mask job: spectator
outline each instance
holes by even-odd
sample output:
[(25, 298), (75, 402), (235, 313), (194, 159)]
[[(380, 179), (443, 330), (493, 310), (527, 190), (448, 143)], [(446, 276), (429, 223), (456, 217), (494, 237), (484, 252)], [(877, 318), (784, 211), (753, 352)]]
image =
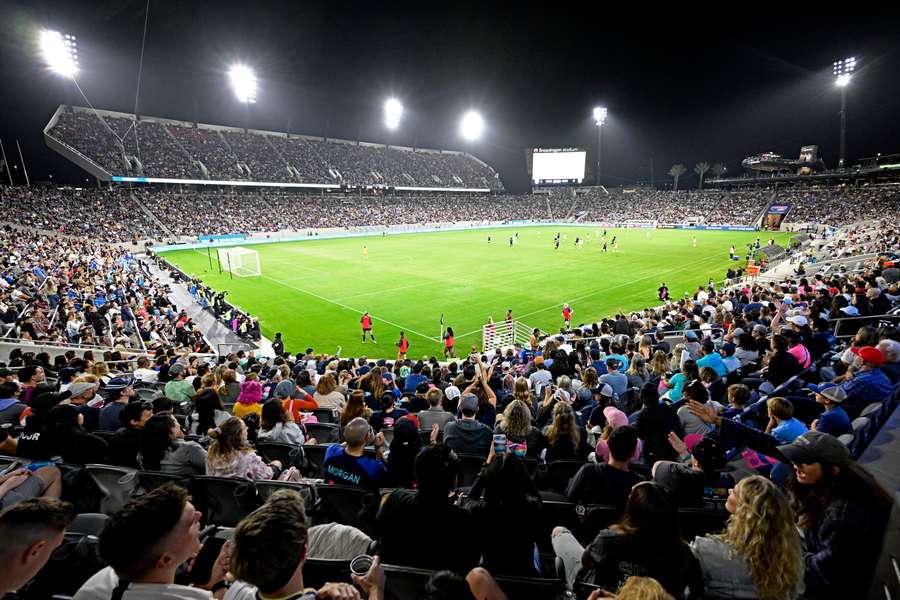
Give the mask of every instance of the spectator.
[[(678, 409), (677, 414), (683, 430), (686, 435), (694, 434), (699, 435), (705, 435), (711, 431), (710, 427), (695, 416), (689, 410), (685, 404)], [(706, 387), (699, 381), (695, 380), (686, 386), (683, 392), (685, 401), (693, 400), (703, 404), (709, 403), (715, 409), (718, 414), (724, 411), (724, 407), (717, 402), (710, 400)]]
[(807, 596), (818, 598), (844, 598), (855, 594), (861, 582), (868, 581), (872, 574), (880, 549), (879, 545), (870, 542), (883, 534), (893, 499), (866, 471), (850, 459), (849, 452), (834, 436), (811, 430), (789, 444), (777, 448), (795, 466), (788, 487), (804, 540), (805, 584)]
[(279, 400), (271, 399), (262, 406), (260, 429), (257, 440), (284, 443), (294, 445), (302, 445), (304, 441), (304, 435), (299, 426), (291, 420), (289, 413), (287, 413)]
[(889, 397), (893, 389), (890, 381), (881, 370), (884, 360), (884, 356), (881, 351), (874, 347), (867, 346), (850, 348), (856, 357), (849, 377), (840, 384), (847, 397), (844, 406), (846, 411), (851, 418), (855, 418), (869, 403), (882, 401)]
[(415, 488), (415, 460), (422, 447), (422, 443), (417, 424), (409, 417), (401, 417), (394, 425), (393, 430), (394, 434), (390, 445), (386, 463), (385, 487)]
[(110, 516), (99, 536), (99, 554), (109, 566), (89, 578), (75, 594), (75, 600), (107, 600), (118, 597), (124, 600), (136, 600), (142, 598), (182, 598), (201, 599), (222, 598), (225, 592), (224, 581), (231, 544), (225, 543), (213, 565), (209, 581), (199, 586), (183, 586), (175, 583), (176, 572), (181, 565), (196, 555), (201, 547), (199, 536), (201, 514), (192, 505), (185, 490), (171, 483), (167, 483), (127, 503), (122, 509)]
[(27, 583), (41, 570), (64, 540), (65, 531), (76, 515), (72, 505), (51, 497), (24, 499), (0, 513), (0, 536), (4, 541), (0, 551), (0, 593), (5, 594), (14, 592)]
[[(294, 598), (300, 600), (312, 600), (316, 598), (339, 598), (349, 600), (361, 598), (356, 589), (348, 583), (329, 583), (314, 592), (306, 591), (302, 573), (307, 554), (309, 536), (303, 498), (293, 490), (279, 490), (262, 506), (243, 519), (235, 530), (231, 545), (230, 570), (238, 580), (228, 595), (234, 600), (250, 600), (254, 598)], [(352, 575), (352, 580), (366, 595), (369, 600), (383, 600), (385, 579), (377, 555), (365, 576)]]
[(556, 527), (551, 534), (555, 555), (563, 560), (570, 588), (577, 579), (609, 589), (615, 589), (632, 573), (642, 573), (659, 581), (667, 592), (680, 599), (686, 586), (695, 591), (701, 590), (699, 570), (695, 559), (680, 535), (676, 507), (662, 488), (653, 482), (641, 482), (631, 490), (624, 517), (613, 526), (599, 532), (588, 548), (582, 548), (572, 533), (563, 527)]
[[(450, 492), (456, 488), (459, 474), (459, 465), (452, 451), (441, 443), (424, 449), (415, 459), (416, 490), (395, 490), (383, 501), (376, 520), (375, 529), (380, 542), (380, 557), (387, 563), (429, 569), (445, 568), (461, 574), (467, 573), (478, 563), (481, 550), (477, 543), (480, 533), (470, 513), (455, 504)], [(425, 528), (411, 528), (408, 523), (421, 523)]]
[(365, 395), (363, 391), (359, 390), (354, 390), (350, 395), (340, 415), (340, 423), (342, 427), (355, 418), (361, 417), (368, 421), (374, 412), (365, 405)]
[(105, 389), (107, 393), (107, 403), (100, 412), (99, 419), (99, 429), (106, 431), (117, 431), (121, 426), (120, 414), (128, 403), (134, 398), (135, 392), (129, 379), (125, 378), (113, 378), (107, 384)]
[(798, 437), (807, 431), (807, 427), (801, 422), (793, 417), (794, 410), (791, 402), (783, 398), (775, 397), (770, 397), (766, 402), (767, 406), (769, 421), (765, 431), (773, 436), (781, 443), (791, 443)]
[(546, 429), (544, 433), (547, 440), (546, 454), (544, 458), (547, 463), (557, 460), (578, 460), (587, 453), (583, 447), (583, 438), (578, 426), (577, 418), (570, 405), (564, 402), (558, 402), (553, 409), (553, 421)]
[[(513, 454), (505, 453), (496, 456), (492, 444), (487, 459), (471, 489), (467, 507), (481, 524), (478, 528), (484, 535), (480, 545), (483, 549), (482, 566), (495, 574), (523, 576), (537, 576), (541, 571), (535, 560), (539, 529), (522, 525), (528, 523), (539, 523), (542, 518), (542, 504), (537, 490), (521, 459)], [(499, 539), (505, 540), (503, 544), (494, 543)]]
[(99, 437), (89, 433), (83, 427), (84, 418), (75, 405), (69, 404), (61, 404), (54, 407), (47, 413), (46, 422), (46, 432), (52, 444), (54, 456), (61, 456), (65, 462), (75, 464), (106, 463), (108, 455), (108, 445), (106, 441)]
[(241, 391), (241, 387), (237, 380), (237, 373), (232, 369), (225, 369), (222, 374), (221, 383), (217, 391), (222, 401), (223, 405), (227, 406), (235, 404)]
[(234, 416), (241, 419), (250, 414), (261, 415), (262, 409), (261, 401), (262, 399), (262, 387), (258, 380), (254, 379), (248, 379), (240, 384), (240, 391), (233, 409)]
[(147, 384), (153, 384), (157, 382), (158, 378), (158, 371), (152, 369), (150, 360), (145, 356), (140, 356), (137, 361), (137, 369), (133, 372), (133, 376), (136, 381)]
[(204, 435), (211, 429), (220, 426), (232, 416), (221, 405), (221, 396), (212, 388), (203, 388), (193, 398), (194, 411), (187, 417), (187, 428), (189, 433), (193, 435)]
[(722, 534), (697, 537), (691, 545), (694, 554), (698, 560), (704, 581), (704, 598), (743, 598), (749, 600), (759, 598), (780, 598), (788, 600), (797, 598), (802, 594), (804, 566), (801, 546), (795, 532), (794, 516), (786, 494), (775, 484), (761, 476), (752, 476), (740, 481), (729, 493), (726, 508), (731, 515), (726, 529)]
[(315, 387), (314, 399), (320, 408), (330, 408), (336, 411), (342, 411), (346, 402), (344, 395), (337, 391), (337, 383), (332, 375), (328, 374), (321, 376)]
[(0, 425), (5, 425), (18, 426), (22, 417), (22, 413), (28, 408), (26, 404), (18, 400), (19, 390), (19, 386), (14, 382), (5, 382), (0, 384)]
[[(476, 420), (475, 416), (478, 408), (478, 398), (473, 394), (466, 394), (460, 400), (459, 407), (461, 419), (448, 422), (444, 428), (443, 443), (458, 453), (466, 453), (487, 456), (492, 445), (493, 433), (490, 428)], [(420, 417), (426, 413), (420, 413)]]
[[(595, 447), (595, 452), (597, 460), (602, 464), (607, 462), (610, 456), (607, 441), (615, 430), (629, 424), (628, 418), (624, 413), (614, 406), (608, 406), (603, 408), (602, 412), (606, 420), (606, 424), (601, 431)], [(640, 440), (637, 441), (631, 460), (637, 462), (640, 458), (642, 449)]]
[(704, 437), (690, 450), (675, 434), (670, 434), (670, 442), (682, 460), (689, 459), (689, 464), (666, 461), (660, 461), (654, 464), (651, 470), (655, 482), (668, 492), (679, 506), (687, 507), (701, 505), (706, 488), (720, 489), (733, 487), (735, 483), (731, 475), (723, 472), (726, 465), (726, 457), (723, 447), (712, 437)]
[(392, 428), (397, 421), (408, 414), (408, 410), (395, 407), (396, 398), (392, 392), (386, 392), (381, 395), (381, 410), (373, 413), (369, 420), (370, 423), (376, 432), (380, 431), (384, 428)]
[(607, 373), (599, 377), (600, 384), (609, 384), (613, 389), (615, 393), (614, 398), (618, 398), (624, 395), (629, 386), (628, 377), (623, 373), (619, 371), (623, 363), (618, 359), (614, 358), (608, 358), (606, 362)]
[(121, 426), (108, 441), (108, 456), (111, 464), (133, 468), (138, 468), (137, 457), (140, 451), (141, 430), (153, 414), (152, 404), (143, 402), (133, 402), (126, 405), (119, 415)]
[(450, 413), (443, 409), (442, 404), (443, 394), (440, 389), (434, 388), (430, 388), (426, 394), (426, 399), (429, 405), (429, 409), (418, 412), (419, 425), (421, 430), (431, 430), (433, 425), (437, 425), (439, 430), (443, 430), (448, 423), (454, 421), (455, 417)]
[[(254, 480), (259, 479), (265, 480), (278, 478), (282, 473), (282, 465), (278, 460), (267, 463), (247, 444), (247, 427), (243, 420), (236, 417), (232, 417), (216, 429), (210, 430), (209, 435), (213, 442), (210, 447), (207, 456), (207, 474), (220, 477), (234, 477)], [(286, 475), (297, 472), (288, 470), (282, 474)]]
[(171, 414), (159, 413), (149, 418), (141, 432), (140, 451), (137, 460), (139, 468), (143, 470), (158, 471), (184, 476), (206, 475), (207, 452), (197, 442), (184, 440), (184, 434), (177, 420)]
[[(325, 454), (324, 467), (325, 478), (329, 481), (376, 491), (384, 481), (386, 471), (383, 454), (384, 437), (382, 433), (375, 434), (365, 419), (358, 417), (343, 427), (343, 443), (330, 445)], [(365, 446), (370, 442), (375, 444), (376, 458), (365, 457)]]
[(188, 375), (188, 369), (180, 363), (176, 363), (169, 368), (168, 372), (170, 379), (165, 385), (164, 392), (166, 397), (173, 401), (173, 403), (188, 407), (195, 392), (193, 385), (184, 378)]
[(639, 397), (643, 407), (636, 416), (635, 425), (640, 438), (644, 441), (643, 448), (644, 460), (648, 465), (652, 465), (659, 460), (677, 460), (677, 454), (669, 442), (669, 433), (673, 432), (681, 438), (684, 432), (675, 411), (665, 403), (661, 403), (656, 388), (651, 384), (645, 384), (641, 389)]
[(633, 486), (644, 480), (640, 476), (630, 471), (628, 467), (638, 449), (639, 442), (636, 429), (629, 426), (620, 426), (612, 431), (607, 441), (607, 460), (599, 464), (591, 463), (585, 464), (572, 479), (566, 491), (566, 496), (570, 502), (583, 505), (592, 504), (613, 505), (624, 510), (628, 497)]

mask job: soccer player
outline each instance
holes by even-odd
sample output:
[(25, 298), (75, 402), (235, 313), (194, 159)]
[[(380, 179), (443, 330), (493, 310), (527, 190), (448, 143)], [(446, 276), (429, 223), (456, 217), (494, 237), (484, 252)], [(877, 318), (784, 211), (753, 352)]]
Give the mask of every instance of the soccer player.
[(698, 247), (697, 246), (697, 238), (698, 237), (694, 236), (692, 238), (692, 243), (694, 248)]
[(368, 259), (369, 253), (366, 245), (364, 245), (363, 249), (363, 253), (364, 259)]
[(559, 237), (558, 236), (555, 240), (555, 250), (557, 250), (559, 249), (560, 243)]
[(450, 358), (456, 358), (454, 346), (455, 342), (453, 328), (448, 326), (443, 336), (444, 344), (444, 353), (445, 359)]
[(607, 251), (607, 242), (604, 240), (601, 250), (601, 252), (606, 253)]
[(730, 247), (729, 256), (731, 261), (735, 259), (735, 246), (732, 244)]
[(514, 238), (511, 236), (509, 239), (509, 245), (510, 249), (512, 247), (514, 242)]
[(488, 236), (487, 239), (487, 243), (490, 244), (492, 240), (491, 236)]
[(361, 318), (362, 336), (362, 343), (366, 343), (366, 337), (367, 333), (370, 336), (373, 343), (378, 344), (372, 331), (373, 327), (372, 319), (368, 312), (365, 312)]
[(646, 238), (648, 241), (651, 240), (651, 233), (648, 229), (646, 232)]
[(576, 247), (578, 247), (580, 243), (580, 237), (576, 237), (575, 243)]
[(405, 334), (402, 330), (400, 333), (400, 338), (397, 343), (398, 351), (397, 360), (404, 360), (407, 356), (407, 352), (409, 345), (408, 339), (406, 338)]
[(569, 329), (571, 317), (573, 311), (568, 304), (564, 304), (562, 314), (564, 320), (564, 324), (567, 330)]

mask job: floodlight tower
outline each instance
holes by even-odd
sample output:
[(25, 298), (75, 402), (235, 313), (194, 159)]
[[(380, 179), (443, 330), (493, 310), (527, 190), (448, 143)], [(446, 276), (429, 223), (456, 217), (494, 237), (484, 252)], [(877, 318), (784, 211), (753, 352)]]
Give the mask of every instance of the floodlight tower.
[(386, 127), (390, 130), (395, 130), (399, 127), (404, 111), (404, 106), (397, 98), (391, 97), (385, 101), (384, 108), (384, 122)]
[(76, 36), (69, 34), (64, 35), (57, 31), (45, 30), (40, 33), (39, 42), (42, 56), (48, 68), (55, 73), (65, 78), (73, 79), (78, 71), (78, 56)]
[(833, 63), (833, 73), (835, 77), (835, 85), (839, 87), (841, 94), (840, 129), (840, 145), (839, 168), (843, 168), (845, 163), (846, 123), (846, 92), (856, 65), (856, 57), (850, 57)]
[(463, 116), (460, 122), (459, 130), (461, 137), (467, 141), (471, 142), (480, 138), (483, 132), (484, 126), (484, 122), (482, 116), (476, 110), (468, 110)]
[(596, 171), (595, 182), (599, 185), (602, 172), (602, 130), (608, 114), (607, 108), (604, 106), (598, 106), (593, 109), (593, 116), (597, 129), (597, 152)]
[(231, 86), (238, 102), (245, 106), (245, 134), (249, 126), (250, 106), (256, 102), (257, 80), (255, 73), (252, 68), (242, 64), (234, 64), (229, 71), (229, 78)]

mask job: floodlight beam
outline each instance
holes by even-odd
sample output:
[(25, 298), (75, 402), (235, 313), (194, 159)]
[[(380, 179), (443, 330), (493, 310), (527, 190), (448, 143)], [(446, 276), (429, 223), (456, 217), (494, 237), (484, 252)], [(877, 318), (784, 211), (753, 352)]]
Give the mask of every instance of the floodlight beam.
[(476, 110), (468, 110), (463, 116), (460, 122), (460, 134), (466, 141), (473, 141), (478, 139), (482, 134), (484, 127), (484, 122), (482, 117)]
[(68, 35), (64, 36), (57, 31), (45, 30), (40, 33), (39, 44), (44, 61), (51, 71), (68, 78), (74, 78), (78, 71), (77, 44), (74, 36)]
[(401, 102), (395, 98), (390, 98), (385, 102), (384, 109), (384, 114), (385, 124), (387, 128), (393, 130), (398, 128), (404, 111), (404, 108)]
[(257, 81), (255, 73), (249, 66), (238, 64), (232, 67), (229, 72), (229, 77), (233, 91), (239, 102), (247, 104), (252, 104), (256, 102)]

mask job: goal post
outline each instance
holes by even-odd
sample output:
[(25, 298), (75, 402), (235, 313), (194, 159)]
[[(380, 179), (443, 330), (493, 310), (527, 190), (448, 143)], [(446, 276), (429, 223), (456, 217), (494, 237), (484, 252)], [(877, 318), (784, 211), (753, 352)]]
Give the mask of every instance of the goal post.
[(218, 248), (218, 259), (222, 270), (229, 272), (238, 277), (259, 276), (261, 275), (259, 256), (257, 251), (242, 247)]
[(533, 331), (530, 327), (519, 321), (503, 322), (487, 324), (482, 327), (482, 348), (483, 352), (493, 352), (498, 348), (505, 351), (508, 348), (512, 348), (517, 343), (527, 346)]

